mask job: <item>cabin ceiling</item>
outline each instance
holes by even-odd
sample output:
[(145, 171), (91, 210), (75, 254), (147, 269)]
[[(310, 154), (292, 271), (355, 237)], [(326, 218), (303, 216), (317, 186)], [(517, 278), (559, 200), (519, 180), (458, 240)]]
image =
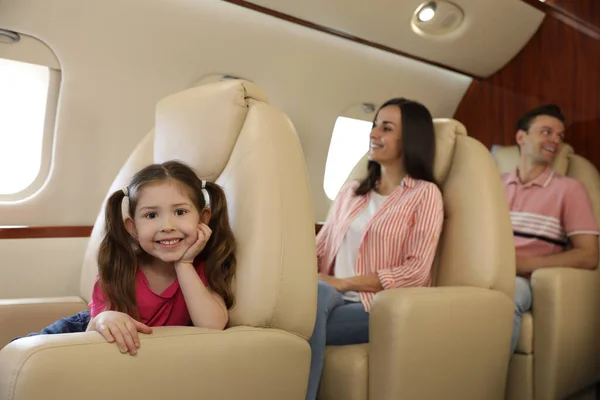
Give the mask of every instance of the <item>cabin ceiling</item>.
[(366, 1), (346, 0), (251, 0), (248, 2), (326, 27), (395, 49), (402, 52), (451, 67), (475, 76), (484, 77), (491, 75), (505, 65), (520, 51), (533, 35), (543, 20), (544, 13), (520, 0), (452, 0), (464, 11), (464, 20), (457, 30), (448, 35), (434, 38), (424, 37), (414, 32), (411, 26), (411, 20), (414, 13), (424, 0), (372, 0)]

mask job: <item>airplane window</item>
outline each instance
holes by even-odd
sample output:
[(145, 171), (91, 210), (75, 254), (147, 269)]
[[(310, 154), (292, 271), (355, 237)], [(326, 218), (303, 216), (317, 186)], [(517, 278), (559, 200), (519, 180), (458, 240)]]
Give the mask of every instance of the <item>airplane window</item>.
[(0, 114), (0, 196), (19, 192), (28, 187), (36, 178), (40, 170), (42, 158), (42, 150), (47, 101), (50, 77), (50, 71), (48, 67), (0, 58)]
[(356, 164), (367, 152), (369, 148), (369, 135), (373, 122), (344, 117), (338, 117), (335, 124), (327, 158), (324, 179), (324, 190), (329, 199), (333, 200), (337, 195), (352, 170)]

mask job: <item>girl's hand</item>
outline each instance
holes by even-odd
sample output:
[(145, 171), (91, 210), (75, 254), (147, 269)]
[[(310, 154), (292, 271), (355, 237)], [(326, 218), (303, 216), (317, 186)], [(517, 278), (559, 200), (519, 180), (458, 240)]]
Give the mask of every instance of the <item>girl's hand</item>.
[(211, 229), (205, 224), (201, 223), (197, 229), (198, 236), (196, 242), (187, 250), (179, 261), (179, 263), (187, 263), (192, 264), (195, 258), (204, 248), (210, 237), (212, 233)]
[(138, 332), (148, 334), (152, 333), (152, 328), (132, 318), (125, 313), (113, 311), (104, 311), (95, 317), (88, 327), (88, 331), (97, 331), (110, 343), (115, 342), (122, 353), (128, 352), (132, 355), (136, 354), (140, 344)]

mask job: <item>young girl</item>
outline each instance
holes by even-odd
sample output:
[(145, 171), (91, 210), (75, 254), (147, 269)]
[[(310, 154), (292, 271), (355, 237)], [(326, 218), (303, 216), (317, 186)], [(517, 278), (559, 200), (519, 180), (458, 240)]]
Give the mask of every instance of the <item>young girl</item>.
[[(138, 332), (150, 334), (153, 326), (190, 325), (222, 330), (228, 322), (228, 310), (235, 304), (231, 286), (236, 266), (234, 237), (230, 227), (225, 194), (218, 185), (200, 180), (188, 166), (175, 161), (148, 166), (137, 173), (128, 186), (113, 193), (106, 203), (106, 233), (101, 243), (98, 256), (99, 274), (94, 286), (89, 310), (62, 320), (43, 330), (42, 333), (61, 333), (79, 331), (98, 331), (108, 342), (115, 342), (121, 351), (135, 355), (140, 345)], [(123, 222), (122, 203), (127, 197), (129, 215)]]

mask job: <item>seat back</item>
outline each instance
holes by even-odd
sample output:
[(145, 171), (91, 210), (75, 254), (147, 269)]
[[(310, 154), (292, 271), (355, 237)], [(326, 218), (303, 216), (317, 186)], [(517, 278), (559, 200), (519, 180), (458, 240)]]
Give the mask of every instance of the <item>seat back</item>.
[[(501, 174), (507, 173), (513, 171), (519, 163), (520, 159), (520, 153), (517, 145), (509, 146), (504, 146), (494, 145), (491, 152), (495, 162)], [(561, 145), (561, 147), (553, 163), (553, 169), (557, 172), (563, 175), (568, 175), (569, 158), (574, 154), (573, 148), (567, 144)]]
[[(600, 328), (597, 323), (600, 286), (600, 267), (590, 273), (573, 275), (562, 274), (560, 279), (555, 278), (551, 283), (541, 284), (536, 288), (535, 273), (533, 279), (534, 307), (533, 326), (529, 328), (528, 340), (533, 343), (534, 369), (526, 371), (520, 370), (510, 374), (508, 390), (516, 393), (532, 386), (541, 398), (564, 398), (568, 394), (594, 384), (600, 377), (600, 365), (597, 360), (600, 350), (598, 339)], [(551, 167), (558, 173), (579, 180), (588, 192), (596, 222), (600, 223), (600, 176), (597, 169), (586, 159), (576, 154), (570, 145), (563, 144)], [(520, 157), (518, 145), (511, 146), (494, 146), (493, 153), (499, 172), (504, 173), (512, 171), (517, 167)], [(580, 287), (581, 280), (567, 279), (568, 275), (586, 279), (586, 287)], [(571, 293), (578, 301), (561, 297), (565, 293)], [(542, 297), (536, 298), (539, 293)]]
[[(458, 121), (451, 119), (434, 119), (434, 124), (436, 139), (436, 150), (434, 168), (434, 176), (443, 194), (445, 216), (444, 224), (433, 268), (435, 286), (472, 286), (500, 290), (512, 298), (514, 288), (515, 264), (513, 240), (509, 214), (502, 185), (492, 158), (487, 150), (479, 141), (467, 136), (466, 128)], [(359, 179), (366, 175), (368, 155), (365, 155), (350, 173), (348, 180)]]
[[(266, 95), (255, 85), (245, 81), (237, 80), (209, 84), (186, 90), (163, 99), (157, 104), (155, 130), (147, 135), (135, 149), (113, 182), (109, 193), (126, 185), (135, 172), (146, 165), (176, 159), (189, 164), (201, 179), (214, 181), (223, 187), (227, 196), (231, 223), (237, 242), (237, 271), (233, 286), (237, 304), (230, 312), (230, 326), (243, 325), (282, 329), (307, 337), (312, 333), (316, 308), (317, 273), (313, 215), (304, 156), (295, 129), (287, 117), (269, 104)], [(84, 260), (81, 283), (82, 298), (89, 300), (94, 279), (97, 273), (97, 249), (104, 233), (104, 213), (102, 210), (96, 221)]]

